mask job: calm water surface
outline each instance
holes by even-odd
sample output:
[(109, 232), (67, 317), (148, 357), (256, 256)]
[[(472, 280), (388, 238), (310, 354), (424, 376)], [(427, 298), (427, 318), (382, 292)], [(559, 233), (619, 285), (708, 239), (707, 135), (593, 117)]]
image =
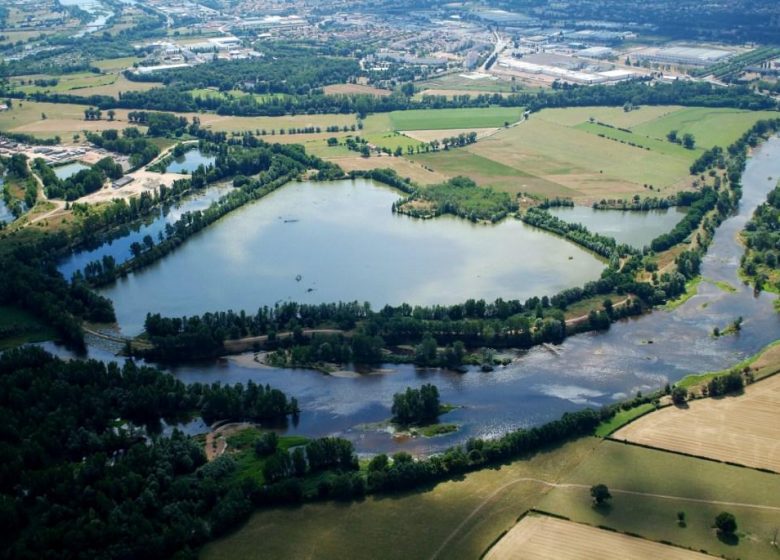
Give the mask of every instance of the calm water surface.
[[(282, 431), (316, 436), (335, 433), (353, 440), (362, 454), (404, 449), (417, 453), (431, 453), (474, 436), (492, 437), (519, 427), (526, 427), (559, 417), (562, 412), (609, 403), (641, 390), (646, 392), (695, 372), (723, 369), (744, 359), (780, 336), (780, 318), (773, 308), (773, 294), (753, 295), (752, 290), (740, 284), (736, 275), (742, 250), (735, 238), (757, 205), (762, 202), (775, 183), (766, 177), (780, 175), (780, 139), (771, 139), (750, 158), (743, 181), (744, 192), (740, 211), (719, 228), (702, 267), (704, 278), (727, 281), (738, 289), (733, 293), (724, 292), (711, 283), (703, 282), (697, 295), (672, 312), (661, 311), (614, 325), (608, 332), (573, 336), (554, 349), (539, 347), (517, 355), (512, 364), (488, 374), (473, 369), (464, 375), (440, 370), (419, 370), (410, 365), (390, 366), (380, 374), (336, 377), (305, 370), (289, 370), (252, 367), (251, 355), (171, 368), (172, 373), (185, 382), (267, 382), (298, 398), (303, 411), (299, 424), (286, 426)], [(464, 406), (444, 416), (443, 420), (461, 425), (458, 433), (435, 438), (397, 441), (385, 432), (362, 429), (360, 424), (388, 419), (393, 394), (409, 386), (418, 386), (428, 381), (438, 385), (443, 401)], [(740, 334), (713, 339), (710, 335), (713, 326), (724, 327), (739, 315), (746, 317)], [(89, 354), (100, 359), (114, 359), (113, 354), (93, 344)], [(527, 245), (516, 247), (515, 266), (522, 266)], [(263, 244), (252, 241), (246, 254), (253, 255)], [(232, 249), (230, 256), (241, 263), (240, 254)], [(245, 237), (245, 230), (236, 229), (236, 236)], [(62, 350), (50, 344), (46, 347), (62, 354)], [(156, 293), (148, 302), (158, 302)]]
[(163, 208), (156, 217), (142, 224), (137, 225), (129, 230), (124, 234), (96, 248), (85, 249), (74, 252), (60, 262), (58, 269), (68, 280), (77, 271), (82, 270), (90, 262), (101, 259), (107, 255), (113, 256), (118, 264), (128, 260), (131, 256), (130, 246), (135, 242), (141, 242), (146, 235), (150, 235), (157, 242), (159, 234), (164, 231), (166, 224), (172, 224), (179, 220), (184, 213), (207, 209), (210, 204), (234, 188), (229, 182), (215, 185), (187, 197), (168, 208)]
[(194, 237), (165, 259), (116, 283), (102, 293), (114, 301), (119, 324), (127, 335), (140, 333), (147, 311), (157, 311), (166, 316), (182, 316), (229, 309), (250, 311), (285, 300), (309, 303), (344, 301), (370, 302), (375, 310), (387, 304), (453, 304), (472, 298), (520, 298), (549, 294), (597, 278), (605, 264), (573, 244), (512, 219), (496, 225), (476, 225), (461, 219), (447, 217), (434, 220), (419, 220), (391, 213), (391, 204), (400, 197), (397, 192), (365, 180), (318, 183), (291, 183), (257, 202), (236, 211)]
[(68, 178), (83, 170), (91, 168), (84, 164), (75, 162), (59, 166), (53, 168), (54, 173), (59, 179), (63, 180)]
[(561, 207), (548, 209), (551, 214), (567, 222), (582, 224), (592, 232), (615, 238), (618, 242), (627, 244), (641, 249), (659, 235), (670, 232), (684, 216), (687, 210), (683, 208), (674, 208), (644, 211), (598, 210), (588, 207), (577, 206), (572, 208)]
[(213, 164), (216, 160), (216, 157), (204, 154), (197, 149), (187, 151), (187, 152), (183, 155), (174, 159), (166, 168), (166, 172), (177, 173), (191, 173), (201, 165), (206, 167)]

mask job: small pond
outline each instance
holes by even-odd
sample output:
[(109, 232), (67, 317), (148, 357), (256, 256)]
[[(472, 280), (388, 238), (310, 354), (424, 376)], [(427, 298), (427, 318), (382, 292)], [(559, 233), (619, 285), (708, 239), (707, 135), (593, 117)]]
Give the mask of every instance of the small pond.
[(173, 159), (166, 169), (166, 172), (175, 173), (191, 173), (201, 165), (205, 167), (212, 165), (216, 160), (215, 156), (204, 154), (198, 148), (187, 152), (183, 155)]
[(63, 180), (68, 178), (76, 174), (80, 171), (87, 169), (90, 169), (90, 167), (82, 163), (78, 162), (74, 162), (55, 167), (52, 168), (55, 174), (59, 179)]

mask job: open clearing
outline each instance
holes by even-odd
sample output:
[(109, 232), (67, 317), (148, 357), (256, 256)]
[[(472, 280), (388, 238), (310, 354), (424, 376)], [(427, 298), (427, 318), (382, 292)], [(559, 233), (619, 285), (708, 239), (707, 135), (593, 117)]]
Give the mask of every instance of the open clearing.
[(780, 374), (769, 378), (747, 386), (743, 395), (690, 401), (687, 408), (668, 407), (639, 419), (617, 431), (613, 438), (734, 463), (780, 472)]
[(735, 109), (709, 108), (694, 107), (680, 109), (660, 118), (639, 125), (632, 129), (635, 133), (663, 139), (670, 130), (677, 130), (680, 136), (686, 133), (693, 134), (696, 139), (697, 145), (706, 148), (717, 145), (724, 148), (731, 144), (757, 121), (766, 118), (776, 118), (776, 112), (764, 111), (747, 111)]
[(324, 93), (329, 95), (346, 94), (354, 95), (355, 94), (364, 94), (378, 96), (386, 96), (391, 94), (392, 90), (383, 89), (361, 84), (334, 84), (323, 87)]
[[(10, 110), (0, 113), (0, 130), (27, 133), (40, 137), (52, 137), (58, 135), (65, 141), (70, 140), (71, 136), (85, 130), (92, 131), (98, 131), (112, 128), (121, 129), (131, 125), (127, 121), (127, 110), (117, 108), (114, 122), (108, 121), (104, 114), (104, 119), (97, 121), (88, 121), (84, 120), (85, 105), (46, 103), (38, 102), (13, 100), (13, 106)], [(138, 128), (145, 130), (144, 126)]]
[(706, 560), (711, 556), (609, 531), (547, 516), (529, 515), (524, 518), (485, 555), (486, 560), (580, 560), (584, 558), (606, 560), (623, 560), (629, 558), (633, 560)]
[[(478, 184), (513, 193), (526, 192), (544, 197), (570, 197), (583, 204), (610, 198), (629, 198), (633, 196), (668, 196), (690, 186), (689, 166), (705, 148), (715, 144), (729, 145), (756, 121), (771, 113), (718, 109), (684, 108), (676, 106), (654, 106), (626, 112), (622, 107), (583, 107), (545, 110), (532, 114), (529, 120), (513, 127), (502, 129), (472, 145), (454, 150), (410, 156), (415, 160), (447, 176), (464, 175), (472, 177)], [(666, 141), (666, 134), (676, 127), (681, 135), (690, 130), (696, 137), (698, 147), (691, 151)], [(424, 129), (420, 123), (401, 130)], [(394, 122), (391, 116), (385, 127), (392, 128)], [(428, 131), (441, 126), (429, 126)]]
[[(768, 473), (611, 441), (605, 439), (599, 448), (564, 480), (571, 485), (554, 488), (536, 508), (594, 526), (606, 526), (622, 532), (630, 532), (655, 541), (665, 541), (726, 558), (777, 559), (777, 550), (770, 543), (780, 522), (780, 476)], [(739, 538), (737, 543), (721, 541), (712, 528), (714, 517), (724, 510), (733, 513), (737, 518)], [(589, 492), (590, 485), (605, 483), (614, 497), (607, 507), (593, 507)], [(679, 526), (676, 515), (682, 510), (686, 515), (686, 526)]]
[(268, 509), (256, 512), (242, 528), (225, 538), (206, 545), (201, 554), (203, 559), (306, 558), (365, 558), (406, 560), (410, 558), (477, 559), (496, 537), (513, 526), (518, 516), (534, 505), (551, 487), (534, 479), (556, 481), (591, 453), (599, 442), (593, 438), (586, 438), (511, 464), (468, 474), (461, 479), (444, 482), (427, 491), (384, 497), (370, 497), (355, 503), (315, 503), (297, 507)]
[(394, 169), (401, 177), (409, 179), (422, 186), (446, 182), (447, 176), (437, 172), (427, 169), (422, 165), (404, 158), (388, 156), (372, 156), (368, 158), (361, 157), (353, 152), (348, 152), (350, 155), (328, 157), (329, 160), (341, 166), (347, 172), (355, 170), (368, 170), (386, 168)]
[(423, 90), (427, 89), (440, 90), (459, 90), (474, 96), (484, 93), (511, 92), (513, 86), (518, 90), (526, 89), (509, 81), (493, 79), (489, 76), (479, 79), (471, 79), (463, 76), (458, 73), (454, 73), (417, 83), (417, 87)]
[(523, 108), (515, 107), (490, 107), (486, 108), (444, 109), (424, 109), (418, 110), (396, 111), (389, 113), (389, 117), (392, 124), (391, 130), (416, 130), (494, 128), (503, 126), (507, 123), (513, 123), (519, 121), (522, 116)]
[(435, 140), (441, 140), (445, 138), (457, 137), (460, 134), (466, 134), (473, 132), (477, 134), (477, 139), (481, 139), (494, 133), (499, 129), (496, 128), (473, 128), (469, 129), (443, 129), (425, 130), (403, 131), (404, 135), (423, 143), (429, 143)]

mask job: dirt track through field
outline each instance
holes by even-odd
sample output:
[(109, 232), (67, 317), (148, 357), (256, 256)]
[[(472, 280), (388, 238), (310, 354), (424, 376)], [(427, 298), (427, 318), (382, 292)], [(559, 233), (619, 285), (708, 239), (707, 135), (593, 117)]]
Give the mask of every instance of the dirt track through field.
[(669, 407), (641, 418), (619, 430), (612, 438), (723, 461), (780, 472), (780, 374), (745, 387), (744, 395), (690, 401), (687, 408)]

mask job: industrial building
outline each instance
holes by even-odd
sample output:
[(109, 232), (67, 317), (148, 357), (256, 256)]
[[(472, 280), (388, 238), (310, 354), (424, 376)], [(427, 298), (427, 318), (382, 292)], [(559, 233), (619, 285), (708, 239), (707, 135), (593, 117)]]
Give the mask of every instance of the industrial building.
[(506, 57), (502, 57), (498, 61), (499, 68), (530, 75), (542, 75), (566, 82), (587, 85), (612, 83), (629, 80), (638, 77), (638, 73), (628, 70), (616, 69), (598, 72), (591, 72), (579, 70), (573, 70), (556, 66), (539, 64)]
[(637, 60), (658, 63), (675, 64), (695, 66), (706, 66), (722, 62), (733, 56), (733, 52), (725, 50), (705, 48), (683, 47), (668, 47), (670, 48), (646, 49), (635, 53), (634, 56)]

